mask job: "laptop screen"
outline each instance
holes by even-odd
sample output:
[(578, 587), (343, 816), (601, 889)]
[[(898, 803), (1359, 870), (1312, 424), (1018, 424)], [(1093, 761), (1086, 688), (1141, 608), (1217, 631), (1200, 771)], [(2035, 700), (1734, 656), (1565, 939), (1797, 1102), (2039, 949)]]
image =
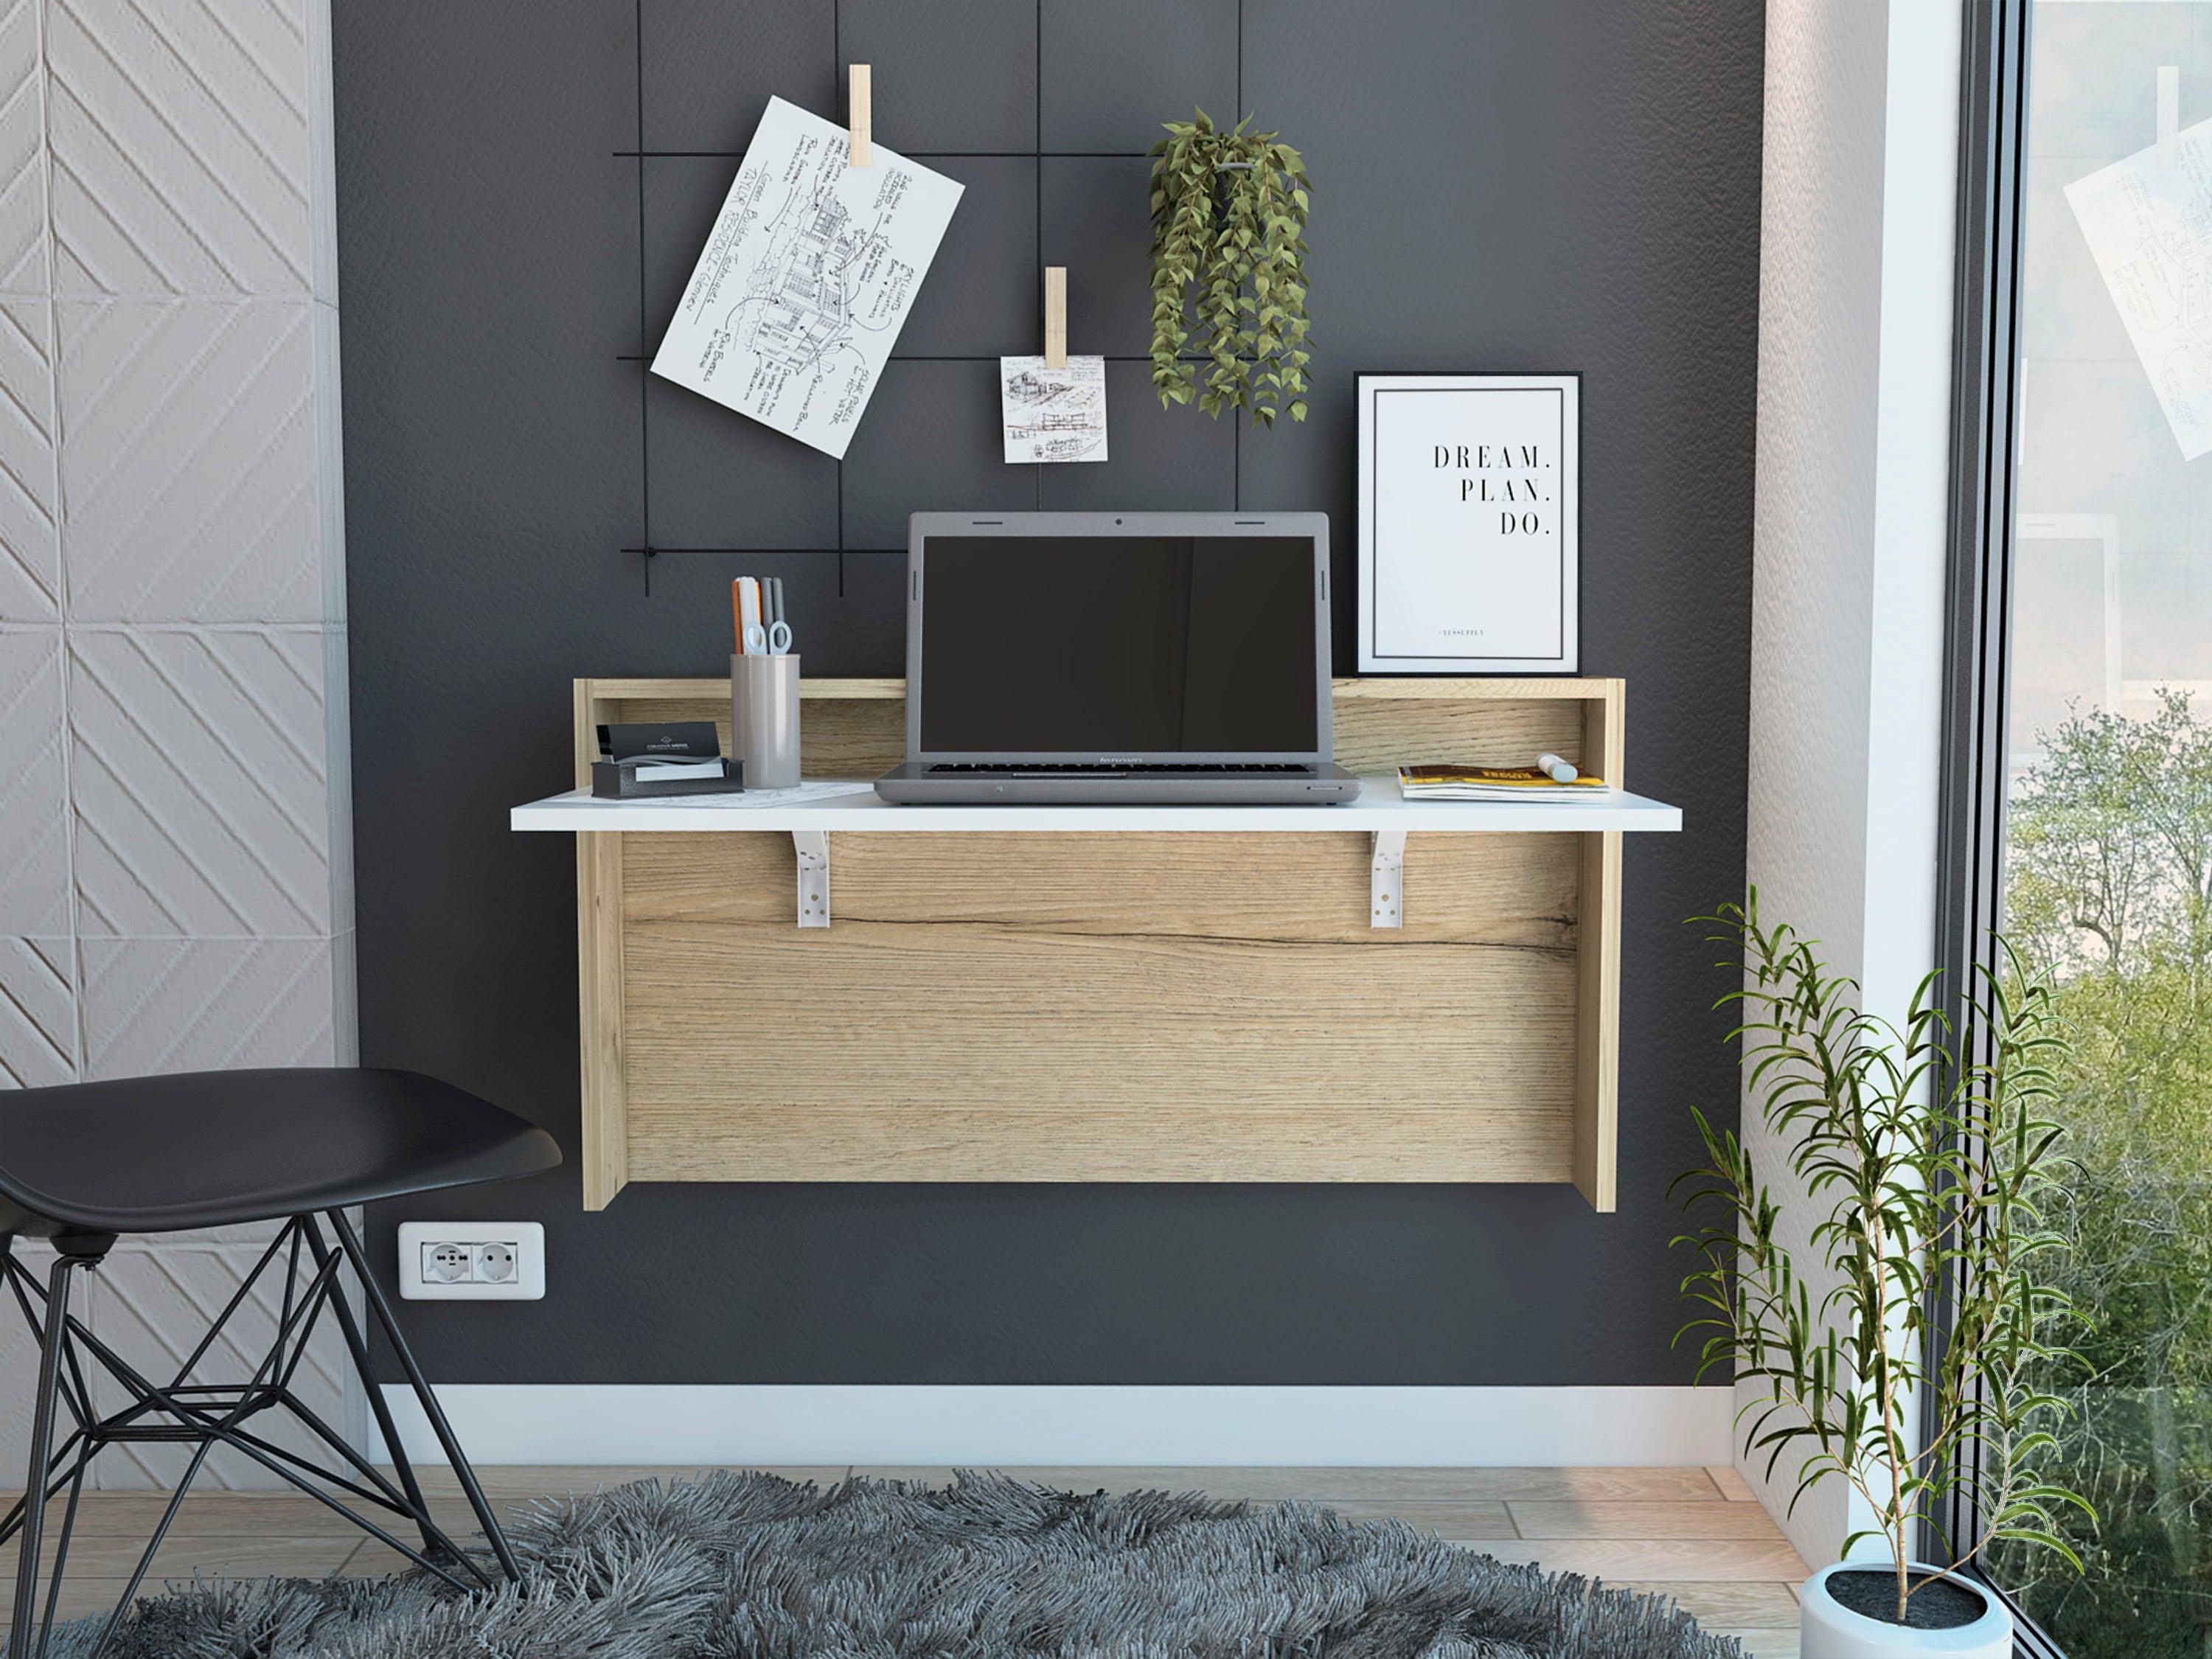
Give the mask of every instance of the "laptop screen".
[(925, 545), (920, 742), (923, 751), (1096, 757), (1316, 752), (1319, 686), (1314, 542), (1304, 537), (931, 537)]

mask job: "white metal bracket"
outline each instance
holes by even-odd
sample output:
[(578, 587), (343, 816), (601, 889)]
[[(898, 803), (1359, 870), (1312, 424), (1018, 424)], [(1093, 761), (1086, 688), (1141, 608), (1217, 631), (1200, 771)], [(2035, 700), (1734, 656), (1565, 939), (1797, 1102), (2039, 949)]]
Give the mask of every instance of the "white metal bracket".
[(793, 830), (792, 835), (797, 865), (797, 925), (802, 928), (827, 928), (830, 926), (829, 854), (827, 833), (820, 830)]
[(1407, 836), (1405, 830), (1389, 830), (1371, 831), (1370, 893), (1372, 927), (1397, 929), (1403, 926), (1403, 856)]

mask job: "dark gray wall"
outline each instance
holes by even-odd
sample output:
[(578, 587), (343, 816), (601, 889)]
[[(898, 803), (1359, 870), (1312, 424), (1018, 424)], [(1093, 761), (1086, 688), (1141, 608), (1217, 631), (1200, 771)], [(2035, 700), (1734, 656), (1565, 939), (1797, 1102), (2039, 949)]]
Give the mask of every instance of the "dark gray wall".
[[(909, 510), (994, 506), (1326, 508), (1337, 529), (1340, 597), (1352, 595), (1352, 375), (1357, 369), (1578, 368), (1584, 373), (1583, 651), (1590, 672), (1627, 677), (1633, 782), (1686, 808), (1684, 835), (1631, 837), (1626, 860), (1620, 1211), (1598, 1217), (1568, 1187), (631, 1186), (604, 1215), (581, 1212), (576, 1175), (377, 1211), (378, 1261), (402, 1218), (532, 1215), (547, 1223), (551, 1290), (542, 1304), (408, 1309), (429, 1373), (444, 1381), (1642, 1384), (1683, 1381), (1666, 1182), (1694, 1158), (1691, 1103), (1732, 1118), (1735, 1089), (1706, 951), (1679, 921), (1741, 888), (1763, 38), (1759, 0), (1468, 4), (1443, 0), (359, 0), (336, 8), (336, 64), (362, 1056), (436, 1073), (547, 1125), (576, 1153), (573, 852), (565, 838), (510, 835), (507, 808), (566, 782), (571, 676), (720, 673), (728, 647), (726, 581), (738, 568), (783, 574), (811, 674), (902, 672), (898, 556), (896, 548)], [(770, 91), (833, 114), (845, 60), (874, 64), (878, 140), (963, 179), (969, 188), (891, 366), (843, 466), (642, 374), (742, 143)], [(997, 460), (993, 356), (1037, 349), (1040, 266), (1070, 265), (1072, 344), (1135, 360), (1147, 345), (1146, 145), (1190, 106), (1255, 112), (1304, 151), (1313, 172), (1314, 418), (1271, 434), (1158, 409), (1137, 360), (1111, 368), (1111, 463), (1011, 468)], [(662, 553), (645, 545), (790, 549), (774, 556)]]

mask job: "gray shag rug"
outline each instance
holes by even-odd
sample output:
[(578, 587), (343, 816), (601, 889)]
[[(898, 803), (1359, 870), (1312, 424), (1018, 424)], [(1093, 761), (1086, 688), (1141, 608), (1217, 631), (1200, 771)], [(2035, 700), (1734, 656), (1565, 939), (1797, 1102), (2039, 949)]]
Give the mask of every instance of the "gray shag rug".
[[(532, 1507), (510, 1529), (526, 1583), (496, 1595), (463, 1595), (422, 1572), (381, 1580), (279, 1580), (199, 1584), (140, 1601), (112, 1654), (115, 1659), (1055, 1659), (1106, 1655), (1160, 1659), (1737, 1659), (1735, 1641), (1706, 1635), (1668, 1601), (1494, 1560), (1395, 1522), (1350, 1522), (1305, 1503), (1262, 1509), (1194, 1495), (1067, 1493), (993, 1476), (963, 1475), (950, 1488), (857, 1479), (824, 1489), (761, 1474), (714, 1473), (696, 1482), (647, 1481)], [(101, 1628), (98, 1619), (55, 1631), (54, 1655), (82, 1656)]]

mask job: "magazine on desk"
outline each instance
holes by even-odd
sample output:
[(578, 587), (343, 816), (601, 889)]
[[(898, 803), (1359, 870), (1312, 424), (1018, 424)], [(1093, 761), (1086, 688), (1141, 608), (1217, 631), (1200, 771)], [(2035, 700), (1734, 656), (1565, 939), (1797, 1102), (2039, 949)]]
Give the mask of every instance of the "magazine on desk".
[(1540, 767), (1499, 768), (1451, 765), (1427, 765), (1401, 768), (1398, 775), (1401, 796), (1407, 800), (1500, 800), (1528, 799), (1558, 800), (1609, 796), (1612, 787), (1602, 780), (1585, 773), (1564, 781)]

